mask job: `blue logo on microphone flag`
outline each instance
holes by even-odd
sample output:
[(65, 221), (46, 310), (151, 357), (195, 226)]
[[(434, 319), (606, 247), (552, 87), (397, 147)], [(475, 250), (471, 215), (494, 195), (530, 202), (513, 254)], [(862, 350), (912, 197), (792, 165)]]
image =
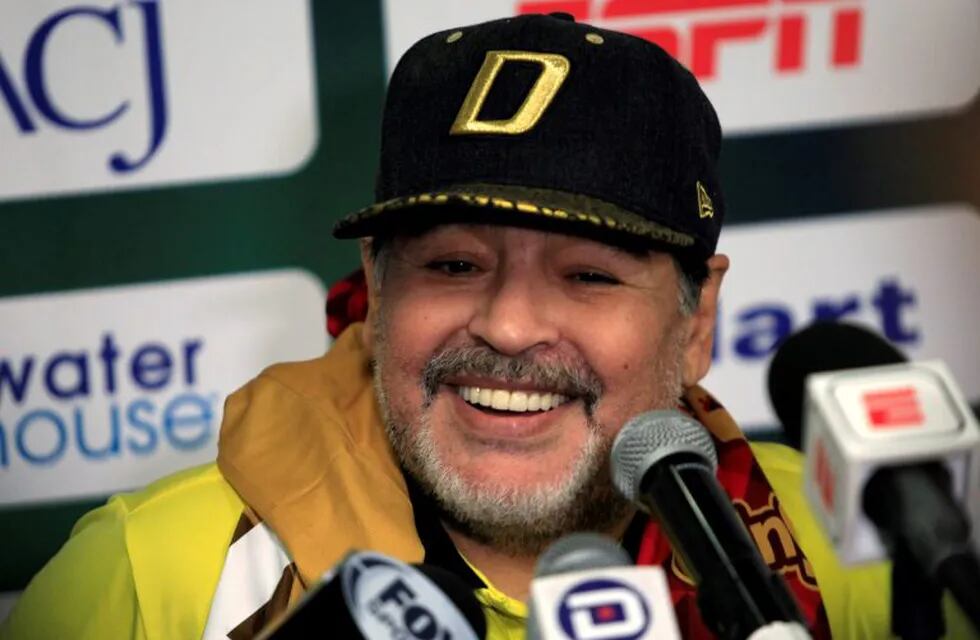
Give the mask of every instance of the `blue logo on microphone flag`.
[(582, 582), (568, 590), (561, 600), (557, 614), (560, 626), (570, 639), (636, 640), (646, 632), (651, 622), (651, 613), (642, 595), (626, 583), (610, 579), (595, 579)]

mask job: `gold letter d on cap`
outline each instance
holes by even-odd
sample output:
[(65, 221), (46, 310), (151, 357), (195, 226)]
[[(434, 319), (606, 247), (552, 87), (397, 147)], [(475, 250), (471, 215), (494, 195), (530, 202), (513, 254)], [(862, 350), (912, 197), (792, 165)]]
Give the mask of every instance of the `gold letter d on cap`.
[[(450, 135), (471, 134), (522, 134), (533, 128), (550, 104), (569, 73), (570, 65), (568, 59), (561, 55), (519, 51), (488, 51), (484, 61), (465, 98), (450, 131)], [(542, 67), (541, 73), (522, 104), (511, 118), (506, 120), (478, 120), (477, 116), (500, 70), (507, 61), (534, 62)]]

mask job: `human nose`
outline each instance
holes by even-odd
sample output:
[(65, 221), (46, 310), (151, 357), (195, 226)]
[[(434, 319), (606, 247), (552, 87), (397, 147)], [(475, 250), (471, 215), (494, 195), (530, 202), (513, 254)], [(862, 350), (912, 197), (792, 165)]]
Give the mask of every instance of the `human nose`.
[(560, 333), (558, 326), (551, 318), (550, 309), (542, 283), (537, 287), (530, 277), (513, 274), (500, 277), (493, 288), (488, 291), (470, 321), (468, 329), (471, 334), (485, 342), (499, 353), (510, 355), (517, 355), (539, 346), (551, 346), (557, 343)]

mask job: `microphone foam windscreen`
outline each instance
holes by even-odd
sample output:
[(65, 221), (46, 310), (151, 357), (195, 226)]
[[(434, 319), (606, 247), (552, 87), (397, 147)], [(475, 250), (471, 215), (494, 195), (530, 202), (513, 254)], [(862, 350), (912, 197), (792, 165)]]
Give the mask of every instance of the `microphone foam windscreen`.
[(768, 372), (768, 389), (770, 402), (783, 427), (787, 442), (796, 449), (801, 449), (803, 404), (806, 377), (814, 373), (901, 363), (908, 360), (905, 356), (882, 337), (870, 330), (856, 325), (836, 322), (818, 322), (807, 327), (786, 339), (779, 347), (770, 364)]
[(579, 532), (565, 536), (549, 546), (536, 562), (535, 577), (542, 577), (570, 572), (619, 566), (630, 566), (632, 562), (624, 550), (617, 544), (607, 537), (596, 533)]
[(717, 467), (717, 456), (711, 436), (699, 422), (675, 410), (663, 410), (643, 413), (629, 420), (616, 437), (611, 451), (611, 465), (614, 484), (625, 497), (634, 503), (638, 500), (641, 482), (646, 472), (662, 459), (675, 454), (688, 454), (700, 458), (707, 469), (713, 474)]

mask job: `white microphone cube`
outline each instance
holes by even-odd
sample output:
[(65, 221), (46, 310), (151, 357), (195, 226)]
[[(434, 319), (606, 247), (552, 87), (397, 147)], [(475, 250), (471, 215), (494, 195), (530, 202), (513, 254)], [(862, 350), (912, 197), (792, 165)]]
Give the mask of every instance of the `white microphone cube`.
[(543, 639), (584, 640), (611, 640), (619, 638), (681, 640), (664, 569), (653, 566), (627, 566), (569, 572), (534, 579), (531, 588), (531, 603), (539, 637)]
[(864, 514), (862, 496), (868, 480), (878, 469), (935, 461), (944, 463), (951, 475), (953, 497), (961, 504), (973, 523), (975, 540), (980, 519), (980, 428), (947, 367), (938, 360), (812, 374), (807, 379), (803, 413), (805, 463), (804, 478), (806, 494), (828, 533), (840, 560), (847, 565), (887, 559), (888, 555), (875, 526)]

